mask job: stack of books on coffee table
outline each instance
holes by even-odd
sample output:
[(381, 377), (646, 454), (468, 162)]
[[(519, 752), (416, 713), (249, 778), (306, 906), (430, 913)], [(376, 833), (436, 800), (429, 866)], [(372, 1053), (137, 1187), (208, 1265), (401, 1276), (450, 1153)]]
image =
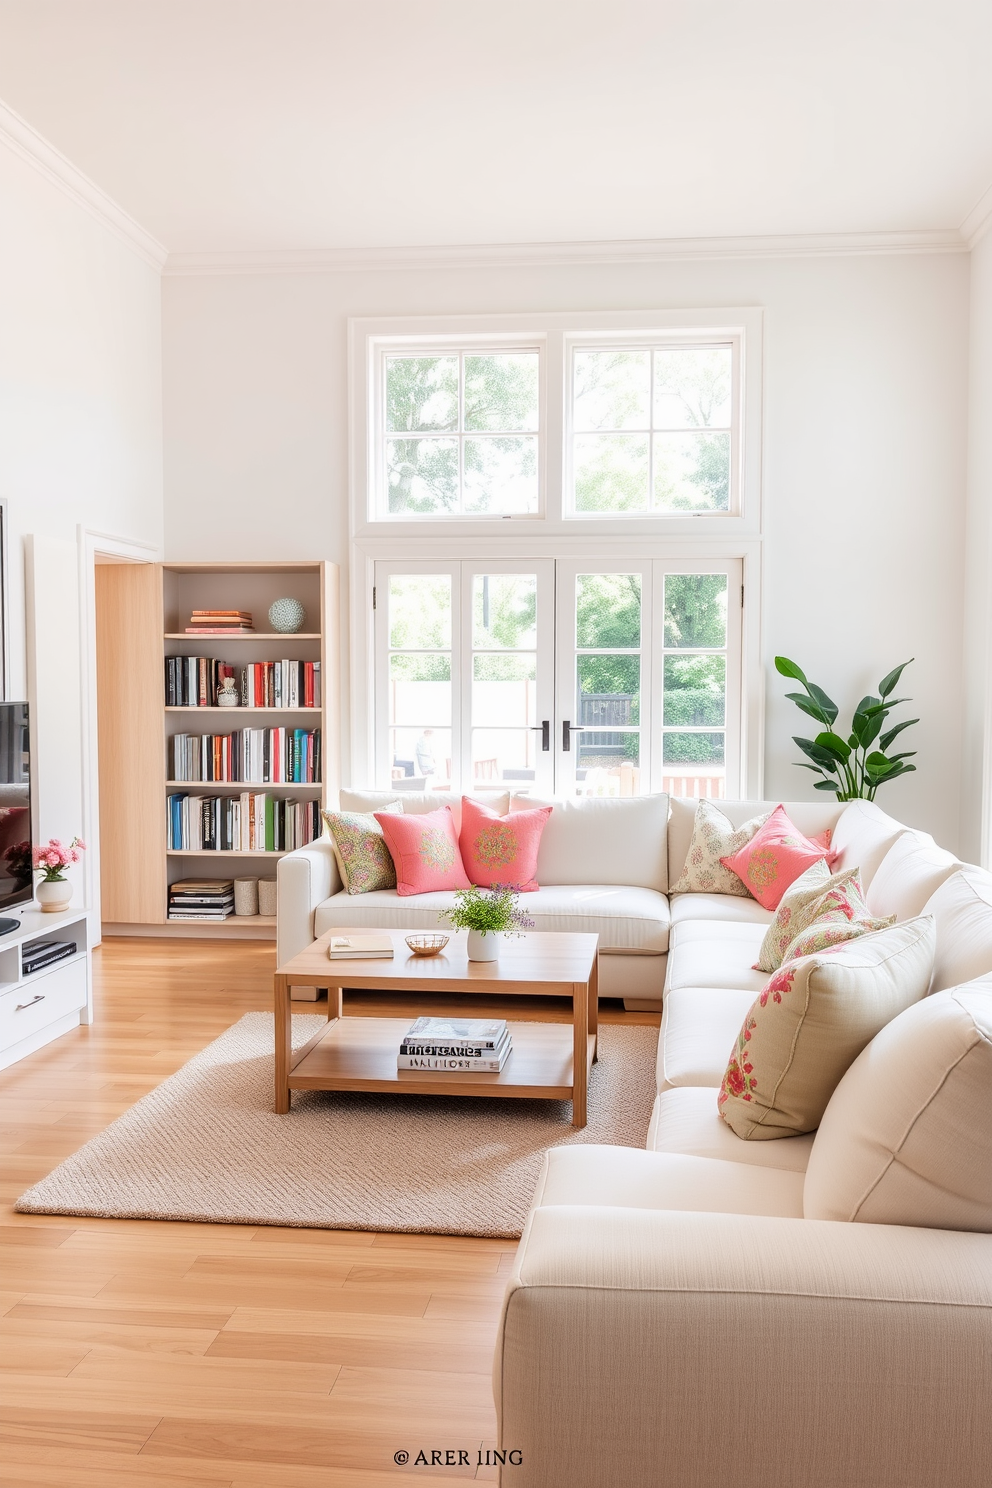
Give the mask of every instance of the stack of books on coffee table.
[(510, 1055), (512, 1040), (506, 1020), (467, 1019), (432, 1017), (418, 1017), (402, 1039), (398, 1056), (398, 1069), (461, 1073), (497, 1073), (503, 1069)]

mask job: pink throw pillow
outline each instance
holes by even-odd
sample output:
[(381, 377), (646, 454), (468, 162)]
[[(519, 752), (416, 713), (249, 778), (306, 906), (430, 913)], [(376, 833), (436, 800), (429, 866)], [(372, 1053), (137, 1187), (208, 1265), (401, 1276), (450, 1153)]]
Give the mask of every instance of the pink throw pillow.
[(832, 829), (828, 827), (825, 831), (810, 839), (814, 844), (823, 848), (825, 852), (827, 866), (832, 871), (840, 857), (840, 853), (831, 848), (832, 836)]
[(511, 885), (523, 892), (537, 891), (539, 887), (536, 878), (537, 858), (542, 833), (553, 808), (547, 807), (519, 811), (504, 817), (467, 797), (462, 797), (462, 824), (459, 842), (464, 867), (473, 884), (487, 888), (499, 885)]
[(740, 878), (751, 895), (768, 910), (776, 910), (783, 895), (796, 879), (814, 863), (829, 856), (827, 848), (807, 838), (789, 819), (783, 806), (779, 805), (750, 841), (735, 854), (720, 859), (721, 863)]
[(397, 816), (388, 812), (372, 813), (380, 826), (395, 867), (398, 896), (416, 895), (441, 890), (467, 888), (471, 886), (462, 863), (451, 807), (447, 805), (435, 812)]

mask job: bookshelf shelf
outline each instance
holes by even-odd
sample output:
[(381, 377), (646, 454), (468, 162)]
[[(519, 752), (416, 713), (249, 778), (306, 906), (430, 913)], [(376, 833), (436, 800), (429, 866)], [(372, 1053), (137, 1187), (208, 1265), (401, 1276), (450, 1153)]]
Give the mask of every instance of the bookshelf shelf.
[[(228, 799), (249, 791), (299, 803), (329, 803), (338, 789), (340, 720), (338, 569), (322, 561), (235, 562), (104, 565), (98, 569), (98, 672), (104, 683), (99, 707), (103, 918), (114, 934), (274, 938), (276, 920), (270, 916), (232, 916), (223, 922), (167, 920), (168, 885), (195, 872), (216, 877), (247, 875), (286, 856), (283, 851), (168, 848), (166, 795), (178, 793)], [(174, 734), (223, 734), (252, 727), (321, 730), (322, 781), (178, 781), (171, 778), (175, 766), (171, 742)], [(239, 668), (253, 662), (320, 662), (322, 703), (319, 707), (166, 706), (164, 658), (175, 655), (204, 657)], [(231, 634), (188, 633), (185, 628), (193, 609), (242, 609), (266, 623), (270, 604), (288, 595), (299, 600), (307, 612), (306, 628), (293, 634), (262, 629)], [(237, 870), (233, 860), (254, 860)]]

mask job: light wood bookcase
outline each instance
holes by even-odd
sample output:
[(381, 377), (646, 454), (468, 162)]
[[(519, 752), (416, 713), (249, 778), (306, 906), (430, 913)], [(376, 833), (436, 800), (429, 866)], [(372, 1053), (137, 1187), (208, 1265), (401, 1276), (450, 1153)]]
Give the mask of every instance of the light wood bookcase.
[[(275, 917), (231, 917), (223, 922), (167, 921), (168, 884), (187, 877), (274, 877), (279, 852), (172, 851), (167, 848), (167, 796), (174, 792), (234, 796), (249, 788), (284, 797), (333, 801), (340, 782), (339, 569), (329, 562), (109, 564), (96, 567), (97, 665), (102, 919), (105, 933), (275, 938)], [(173, 782), (168, 778), (169, 743), (176, 733), (226, 733), (240, 727), (320, 728), (322, 748), (322, 780), (314, 784), (246, 782)], [(305, 660), (321, 662), (320, 709), (167, 707), (165, 700), (165, 656), (204, 655), (240, 666), (250, 661)], [(184, 631), (193, 608), (251, 610), (256, 631), (238, 636), (189, 636)], [(298, 598), (307, 612), (303, 630), (293, 636), (271, 631), (266, 613), (274, 600), (286, 596)]]

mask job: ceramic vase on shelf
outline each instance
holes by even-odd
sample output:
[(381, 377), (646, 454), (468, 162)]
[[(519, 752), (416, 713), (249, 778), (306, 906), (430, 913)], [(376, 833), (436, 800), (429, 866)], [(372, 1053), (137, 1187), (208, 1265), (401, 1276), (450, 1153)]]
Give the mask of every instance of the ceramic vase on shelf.
[(36, 887), (35, 894), (40, 907), (43, 912), (57, 913), (67, 909), (72, 899), (72, 884), (66, 879), (49, 879), (40, 881)]
[(467, 933), (467, 956), (470, 961), (477, 961), (490, 962), (498, 960), (499, 954), (499, 936), (494, 933), (484, 933), (470, 928)]
[(306, 619), (306, 612), (302, 604), (293, 597), (278, 598), (270, 607), (267, 615), (273, 631), (290, 634), (300, 631)]

